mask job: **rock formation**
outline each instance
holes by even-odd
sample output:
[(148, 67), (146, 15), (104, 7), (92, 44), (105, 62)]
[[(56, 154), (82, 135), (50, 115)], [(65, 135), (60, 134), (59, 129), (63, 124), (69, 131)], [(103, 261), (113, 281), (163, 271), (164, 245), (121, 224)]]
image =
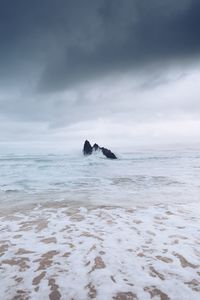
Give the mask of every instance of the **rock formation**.
[(112, 151), (103, 147), (101, 149), (103, 154), (108, 158), (113, 159), (117, 159), (116, 155), (112, 152), (110, 152)]
[(98, 144), (95, 143), (92, 148), (94, 151), (101, 150), (101, 149)]
[(91, 155), (93, 150), (91, 145), (89, 141), (87, 139), (84, 144), (83, 150), (83, 154), (86, 155)]
[(103, 147), (101, 147), (97, 144), (95, 143), (93, 146), (93, 148), (88, 140), (86, 140), (84, 144), (83, 150), (83, 154), (86, 155), (90, 155), (94, 152), (99, 150), (100, 151), (104, 154), (103, 155), (110, 159), (117, 159), (116, 155), (108, 149)]

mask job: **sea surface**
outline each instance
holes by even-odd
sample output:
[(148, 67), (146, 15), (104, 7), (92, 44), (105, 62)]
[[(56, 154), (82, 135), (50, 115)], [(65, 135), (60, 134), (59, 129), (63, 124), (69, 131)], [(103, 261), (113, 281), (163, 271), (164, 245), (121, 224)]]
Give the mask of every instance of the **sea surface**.
[(149, 150), (117, 153), (119, 159), (115, 160), (109, 160), (99, 154), (84, 157), (81, 152), (70, 154), (17, 155), (15, 154), (0, 155), (0, 207), (7, 207), (15, 205), (34, 204), (43, 203), (46, 201), (68, 201), (72, 203), (107, 205), (117, 205), (169, 203), (177, 203), (200, 202), (200, 153), (199, 149), (173, 149)]
[(129, 152), (116, 152), (118, 160), (108, 160), (99, 153), (85, 158), (81, 152), (71, 154), (21, 155), (12, 154), (0, 156), (0, 264), (3, 272), (0, 272), (0, 298), (5, 300), (16, 299), (129, 299), (148, 300), (154, 296), (160, 299), (187, 300), (199, 300), (200, 291), (199, 284), (200, 258), (199, 247), (200, 219), (199, 215), (200, 199), (200, 155), (197, 148), (161, 149), (154, 148)]

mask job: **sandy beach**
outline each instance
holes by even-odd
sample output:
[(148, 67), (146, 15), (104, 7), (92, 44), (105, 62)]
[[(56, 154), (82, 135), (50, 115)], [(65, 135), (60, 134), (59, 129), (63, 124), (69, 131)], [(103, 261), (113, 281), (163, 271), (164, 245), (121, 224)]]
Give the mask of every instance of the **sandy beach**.
[(55, 206), (38, 206), (33, 209), (22, 212), (7, 213), (6, 215), (1, 212), (0, 225), (0, 289), (1, 299), (7, 300), (44, 299), (58, 300), (62, 299), (79, 300), (92, 299), (137, 300), (155, 299), (166, 300), (170, 299), (177, 300), (198, 300), (200, 296), (200, 228), (199, 205), (194, 203), (189, 205), (160, 205), (124, 207), (110, 207), (106, 206), (94, 207), (85, 207), (71, 206), (62, 203)]

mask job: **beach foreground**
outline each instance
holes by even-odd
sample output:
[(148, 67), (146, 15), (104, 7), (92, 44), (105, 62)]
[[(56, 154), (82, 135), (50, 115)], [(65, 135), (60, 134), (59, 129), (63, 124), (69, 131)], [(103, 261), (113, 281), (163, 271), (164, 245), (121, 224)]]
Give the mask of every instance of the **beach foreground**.
[(39, 206), (32, 210), (1, 215), (0, 224), (1, 239), (0, 244), (0, 289), (1, 299), (7, 300), (44, 299), (56, 300), (61, 299), (79, 300), (84, 299), (99, 299), (130, 300), (134, 299), (189, 300), (200, 299), (200, 221), (198, 204), (182, 205), (158, 205), (128, 208), (118, 207), (83, 207), (69, 206), (62, 204), (53, 207), (49, 206), (43, 207)]

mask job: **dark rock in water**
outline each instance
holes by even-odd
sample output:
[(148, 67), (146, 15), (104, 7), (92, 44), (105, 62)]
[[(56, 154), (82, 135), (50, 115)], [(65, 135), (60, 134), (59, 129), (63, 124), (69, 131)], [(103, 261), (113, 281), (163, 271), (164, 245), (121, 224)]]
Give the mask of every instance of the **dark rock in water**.
[(108, 158), (113, 159), (117, 159), (116, 155), (112, 152), (110, 152), (112, 151), (107, 149), (103, 147), (101, 149), (103, 154)]
[(98, 151), (96, 150), (101, 150), (101, 146), (100, 148), (99, 145), (95, 143), (92, 148), (93, 150)]
[(103, 155), (110, 159), (117, 159), (116, 155), (110, 150), (103, 147), (101, 147), (97, 144), (95, 143), (93, 146), (93, 148), (88, 140), (86, 140), (84, 144), (83, 150), (83, 154), (86, 155), (90, 155), (94, 152), (100, 150), (98, 151), (102, 151)]
[(86, 140), (84, 144), (83, 150), (83, 154), (86, 155), (91, 155), (92, 153), (92, 147), (89, 141)]

